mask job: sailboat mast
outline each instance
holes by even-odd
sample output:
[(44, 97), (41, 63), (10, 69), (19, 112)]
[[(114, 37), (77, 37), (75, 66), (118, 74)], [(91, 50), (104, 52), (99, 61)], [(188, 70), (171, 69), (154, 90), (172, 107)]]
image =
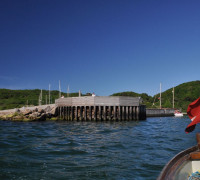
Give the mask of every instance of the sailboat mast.
[(173, 110), (174, 108), (174, 86), (173, 89), (172, 93), (173, 91)]
[(40, 107), (42, 104), (42, 88), (40, 93), (38, 103)]
[(42, 104), (42, 88), (41, 90), (41, 106)]
[(50, 103), (50, 87), (51, 85), (49, 83), (49, 105)]
[(40, 96), (39, 94), (38, 104), (40, 107)]
[(67, 93), (67, 97), (69, 97), (69, 93), (70, 89), (69, 91), (69, 86), (68, 84)]
[(59, 82), (59, 98), (61, 98), (61, 90), (60, 79)]
[(160, 110), (162, 108), (161, 103), (161, 90), (162, 86), (160, 82)]

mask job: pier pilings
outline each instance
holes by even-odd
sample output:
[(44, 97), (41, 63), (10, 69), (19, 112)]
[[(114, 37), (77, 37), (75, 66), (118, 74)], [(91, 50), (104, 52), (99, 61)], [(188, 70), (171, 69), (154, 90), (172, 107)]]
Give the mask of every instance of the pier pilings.
[(146, 119), (146, 106), (141, 104), (140, 103), (141, 99), (139, 98), (127, 97), (75, 97), (71, 98), (61, 98), (56, 100), (57, 111), (58, 113), (59, 119), (61, 119), (71, 121), (114, 121), (135, 120), (142, 120)]

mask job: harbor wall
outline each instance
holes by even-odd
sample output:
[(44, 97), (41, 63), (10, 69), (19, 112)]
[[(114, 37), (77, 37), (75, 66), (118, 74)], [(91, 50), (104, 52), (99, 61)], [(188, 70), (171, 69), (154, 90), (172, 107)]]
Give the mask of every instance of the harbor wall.
[(95, 96), (87, 96), (85, 97), (76, 97), (60, 98), (55, 101), (56, 106), (58, 111), (58, 114), (60, 119), (71, 120), (81, 120), (85, 121), (90, 120), (88, 121), (95, 120), (145, 120), (146, 118), (146, 106), (141, 104), (142, 102), (142, 98), (138, 97), (129, 97), (117, 96), (113, 97)]
[(123, 101), (123, 105), (118, 99), (113, 105), (104, 101), (102, 101), (106, 103), (102, 105), (100, 101), (92, 101), (97, 103), (89, 105), (88, 101), (80, 105), (71, 104), (71, 103), (67, 104), (63, 99), (56, 104), (45, 105), (30, 107), (23, 107), (18, 109), (0, 110), (0, 119), (4, 120), (16, 120), (14, 119), (23, 120), (37, 120), (52, 119), (79, 120), (136, 120), (143, 120), (147, 117), (157, 117), (174, 116), (174, 109), (160, 109), (146, 108), (146, 106), (141, 104), (137, 102), (132, 101), (132, 104), (127, 104), (127, 107)]
[(160, 109), (150, 108), (146, 108), (146, 116), (149, 117), (159, 117), (170, 116), (174, 116), (174, 111), (176, 111), (172, 108), (164, 108)]

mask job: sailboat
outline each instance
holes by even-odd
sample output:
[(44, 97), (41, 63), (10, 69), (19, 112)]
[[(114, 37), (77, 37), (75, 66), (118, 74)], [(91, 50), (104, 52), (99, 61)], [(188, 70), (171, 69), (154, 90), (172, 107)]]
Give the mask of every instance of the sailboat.
[(179, 112), (181, 111), (176, 110), (175, 109), (174, 116), (178, 117), (182, 117), (183, 115), (183, 113)]

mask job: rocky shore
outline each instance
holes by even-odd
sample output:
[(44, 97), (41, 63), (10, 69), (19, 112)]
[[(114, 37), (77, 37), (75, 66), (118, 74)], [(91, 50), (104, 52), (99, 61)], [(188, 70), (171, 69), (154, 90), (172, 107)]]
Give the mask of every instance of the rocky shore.
[(47, 105), (28, 107), (23, 107), (18, 109), (17, 107), (16, 109), (4, 110), (0, 111), (0, 120), (4, 120), (21, 121), (36, 121), (53, 120), (57, 120), (57, 115), (56, 108), (55, 104), (49, 104), (51, 105)]

